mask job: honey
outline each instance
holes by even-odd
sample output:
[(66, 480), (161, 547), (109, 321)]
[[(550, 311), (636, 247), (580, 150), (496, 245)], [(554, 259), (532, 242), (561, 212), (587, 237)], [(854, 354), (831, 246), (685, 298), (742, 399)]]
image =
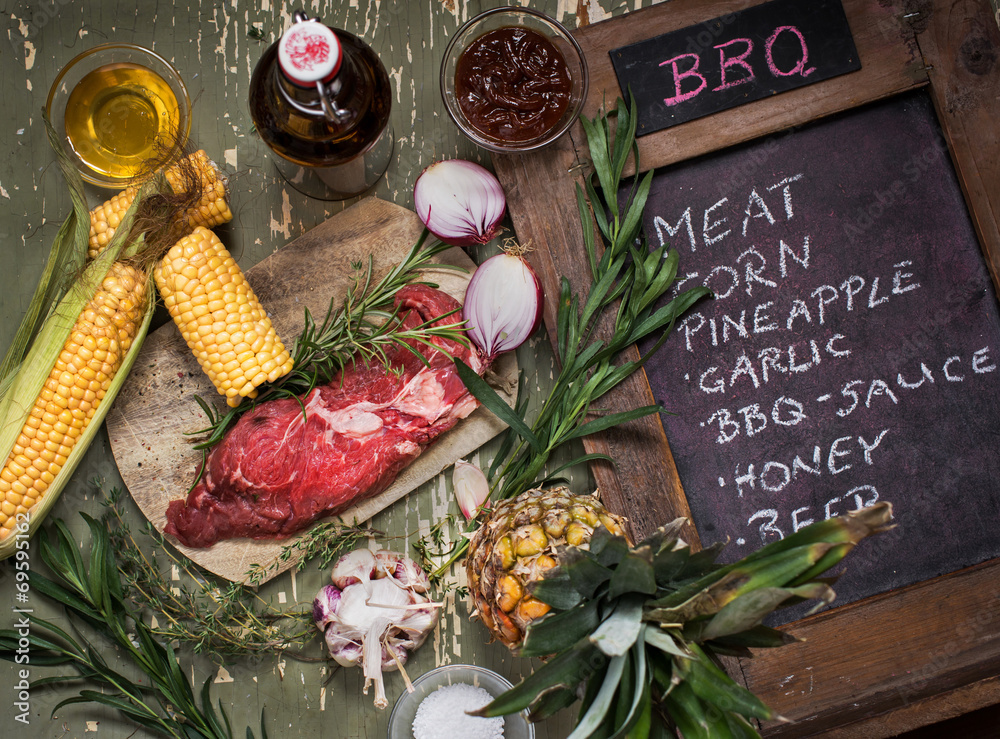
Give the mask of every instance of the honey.
[(124, 62), (104, 65), (86, 74), (70, 93), (65, 111), (65, 128), (68, 140), (78, 158), (93, 171), (110, 178), (126, 180), (136, 175), (151, 161), (161, 158), (176, 145), (181, 123), (178, 101), (169, 84), (157, 73), (141, 65)]

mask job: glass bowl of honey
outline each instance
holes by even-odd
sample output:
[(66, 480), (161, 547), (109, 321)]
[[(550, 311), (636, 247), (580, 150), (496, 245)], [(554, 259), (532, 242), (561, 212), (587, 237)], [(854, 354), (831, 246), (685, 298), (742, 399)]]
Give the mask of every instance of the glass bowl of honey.
[(50, 87), (45, 110), (58, 137), (66, 143), (66, 150), (85, 181), (104, 188), (121, 189), (143, 173), (156, 169), (177, 159), (186, 144), (191, 122), (190, 99), (182, 79), (170, 63), (150, 50), (132, 44), (112, 43), (97, 46), (78, 55), (63, 68)]
[(589, 81), (587, 63), (581, 48), (569, 31), (554, 19), (531, 9), (507, 6), (484, 11), (460, 27), (446, 49), (440, 73), (441, 92), (448, 114), (466, 137), (485, 149), (503, 153), (522, 153), (548, 145), (565, 133), (578, 117), (587, 95)]

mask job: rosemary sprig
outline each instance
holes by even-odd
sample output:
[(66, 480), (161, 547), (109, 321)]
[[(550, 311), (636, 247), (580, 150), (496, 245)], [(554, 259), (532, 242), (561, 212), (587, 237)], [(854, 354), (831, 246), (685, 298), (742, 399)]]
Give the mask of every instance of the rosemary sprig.
[[(217, 714), (210, 700), (211, 676), (206, 681), (197, 697), (172, 648), (157, 641), (151, 629), (140, 619), (132, 619), (116, 564), (112, 540), (105, 525), (82, 513), (91, 531), (90, 555), (85, 561), (64, 522), (54, 520), (55, 542), (44, 532), (39, 538), (42, 559), (56, 577), (51, 580), (31, 570), (29, 583), (33, 591), (62, 604), (73, 623), (87, 626), (105, 641), (116, 644), (134, 666), (149, 678), (149, 683), (136, 683), (116, 670), (101, 657), (107, 646), (91, 643), (81, 635), (77, 639), (50, 621), (31, 615), (32, 629), (26, 638), (13, 629), (0, 630), (0, 657), (15, 662), (20, 639), (29, 638), (33, 665), (62, 665), (73, 669), (72, 673), (45, 677), (33, 682), (32, 687), (84, 679), (99, 686), (101, 690), (81, 689), (78, 695), (62, 700), (52, 712), (68, 704), (93, 702), (115, 709), (134, 722), (158, 734), (179, 739), (232, 739), (233, 733), (228, 717), (219, 701)], [(262, 717), (260, 735), (267, 739)], [(250, 739), (256, 736), (248, 726), (246, 736)]]
[[(670, 291), (677, 273), (679, 254), (665, 246), (650, 251), (643, 235), (642, 216), (654, 173), (635, 178), (621, 209), (618, 199), (625, 164), (632, 154), (639, 173), (638, 149), (635, 142), (637, 114), (634, 98), (629, 106), (619, 99), (615, 110), (591, 120), (582, 118), (597, 181), (587, 178), (584, 189), (577, 185), (577, 202), (583, 229), (583, 242), (593, 280), (582, 304), (566, 277), (562, 278), (557, 315), (557, 357), (562, 367), (547, 398), (530, 426), (525, 419), (525, 403), (511, 410), (491, 387), (459, 360), (455, 362), (462, 380), (479, 401), (510, 426), (486, 477), (493, 481), (490, 496), (494, 500), (507, 499), (550, 480), (568, 467), (595, 460), (613, 461), (601, 454), (581, 455), (556, 470), (545, 471), (552, 452), (566, 443), (660, 411), (660, 405), (650, 405), (616, 413), (603, 413), (595, 405), (600, 398), (638, 369), (665, 341), (678, 317), (699, 300), (711, 294), (705, 287), (690, 288), (660, 305)], [(651, 335), (658, 337), (650, 350), (637, 360), (614, 364), (622, 351)], [(464, 537), (431, 576), (438, 579), (464, 554), (468, 541)], [(599, 254), (591, 225), (595, 220), (603, 240), (603, 252)], [(617, 118), (617, 127), (612, 133), (609, 117)]]
[[(189, 644), (195, 653), (207, 655), (220, 662), (227, 656), (270, 655), (281, 650), (295, 656), (316, 634), (310, 610), (277, 610), (247, 585), (230, 582), (223, 585), (165, 544), (163, 536), (147, 521), (141, 533), (196, 586), (190, 587), (182, 580), (169, 579), (156, 560), (146, 555), (128, 526), (121, 508), (122, 489), (110, 490), (104, 504), (110, 509), (104, 518), (122, 579), (124, 597), (135, 606), (132, 611), (147, 612), (156, 616), (156, 626), (149, 626), (151, 633), (165, 641)], [(318, 567), (324, 568), (343, 551), (382, 533), (371, 529), (328, 521), (312, 529), (307, 535), (283, 548), (276, 562), (267, 567), (255, 565), (248, 574), (248, 585), (255, 585), (295, 555), (300, 555), (295, 567), (300, 571), (313, 559), (318, 559)]]
[[(425, 229), (402, 261), (376, 282), (373, 270), (373, 260), (353, 263), (354, 279), (341, 305), (332, 300), (322, 321), (318, 322), (306, 308), (304, 328), (292, 347), (293, 370), (273, 383), (260, 385), (256, 399), (218, 414), (201, 398), (197, 399), (209, 419), (209, 426), (193, 434), (208, 436), (193, 448), (207, 450), (221, 441), (227, 429), (243, 414), (262, 402), (283, 397), (299, 397), (332, 380), (348, 363), (358, 361), (388, 363), (386, 351), (391, 346), (401, 346), (413, 351), (412, 342), (432, 345), (430, 338), (439, 338), (467, 345), (463, 322), (456, 321), (443, 325), (439, 321), (446, 316), (438, 316), (432, 325), (427, 322), (411, 328), (404, 327), (398, 320), (398, 311), (391, 310), (393, 300), (401, 288), (418, 280), (420, 270), (431, 265), (434, 256), (452, 247), (435, 239), (428, 243), (429, 232)], [(460, 270), (464, 268), (437, 262), (436, 268)]]

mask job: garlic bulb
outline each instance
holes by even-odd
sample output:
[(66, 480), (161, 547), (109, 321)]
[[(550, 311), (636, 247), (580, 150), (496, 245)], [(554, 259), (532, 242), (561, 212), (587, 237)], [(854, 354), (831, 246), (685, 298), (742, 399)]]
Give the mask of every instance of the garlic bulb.
[(371, 682), (375, 684), (375, 706), (384, 709), (388, 705), (382, 675), (383, 671), (402, 670), (410, 652), (420, 646), (436, 623), (439, 605), (425, 596), (431, 585), (427, 576), (414, 561), (400, 554), (384, 550), (376, 552), (360, 548), (341, 557), (335, 565), (331, 577), (333, 584), (323, 587), (313, 602), (313, 617), (317, 627), (323, 633), (331, 658), (344, 667), (363, 665), (366, 695)]

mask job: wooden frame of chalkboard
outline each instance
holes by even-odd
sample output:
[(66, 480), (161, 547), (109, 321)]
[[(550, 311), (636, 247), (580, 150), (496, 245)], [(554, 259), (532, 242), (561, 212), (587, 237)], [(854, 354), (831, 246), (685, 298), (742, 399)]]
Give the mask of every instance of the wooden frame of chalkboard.
[[(1000, 560), (993, 560), (804, 618), (790, 627), (805, 642), (761, 653), (731, 666), (740, 679), (792, 723), (763, 726), (765, 736), (887, 737), (1000, 701)], [(986, 3), (979, 0), (842, 0), (862, 64), (861, 70), (691, 121), (638, 139), (643, 170), (660, 168), (785, 131), (880, 100), (923, 88), (932, 100), (992, 282), (1000, 289), (1000, 97), (1000, 33)], [(517, 236), (537, 246), (530, 256), (548, 294), (557, 294), (561, 275), (581, 285), (588, 279), (574, 189), (588, 171), (588, 152), (580, 124), (550, 148), (520, 156), (494, 155), (495, 169), (506, 190)], [(662, 424), (652, 417), (586, 441), (587, 450), (603, 452), (618, 461), (615, 467), (596, 463), (592, 471), (607, 504), (630, 517), (635, 534), (641, 534), (690, 511)], [(584, 114), (590, 117), (621, 95), (608, 50), (704, 22), (759, 3), (754, 0), (671, 0), (666, 3), (579, 29), (574, 34), (586, 54), (591, 74), (590, 92)], [(611, 411), (655, 402), (645, 375), (639, 373), (605, 399)], [(551, 336), (554, 331), (554, 301), (548, 301), (545, 319)], [(699, 540), (692, 526), (687, 537)]]

